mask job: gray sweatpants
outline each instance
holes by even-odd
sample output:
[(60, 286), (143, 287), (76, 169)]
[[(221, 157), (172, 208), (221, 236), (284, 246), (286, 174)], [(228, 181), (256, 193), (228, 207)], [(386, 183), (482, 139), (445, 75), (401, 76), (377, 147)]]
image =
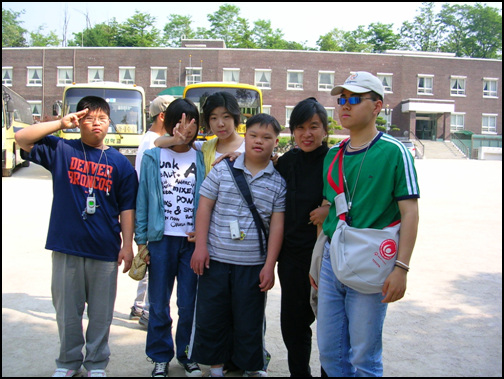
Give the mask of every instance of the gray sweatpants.
[[(110, 351), (108, 344), (110, 326), (112, 321), (116, 294), (118, 266), (117, 262), (108, 262), (74, 256), (53, 251), (52, 256), (52, 285), (51, 285), (53, 304), (55, 308), (60, 341), (60, 354), (56, 361), (56, 367), (77, 370), (83, 365), (88, 371), (94, 369), (105, 369), (109, 361)], [(89, 322), (84, 340), (82, 318), (86, 302)], [(82, 351), (84, 344), (86, 345), (86, 354), (84, 359)]]

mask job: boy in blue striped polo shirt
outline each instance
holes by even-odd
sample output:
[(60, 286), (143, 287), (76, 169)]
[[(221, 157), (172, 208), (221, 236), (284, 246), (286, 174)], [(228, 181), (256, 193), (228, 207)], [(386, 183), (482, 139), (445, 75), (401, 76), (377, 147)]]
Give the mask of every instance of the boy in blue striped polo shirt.
[[(245, 152), (236, 159), (234, 165), (235, 169), (242, 170), (250, 188), (254, 203), (269, 233), (266, 255), (261, 253), (258, 230), (248, 205), (244, 202), (226, 162), (219, 162), (210, 172), (200, 188), (200, 202), (196, 217), (196, 246), (191, 262), (191, 268), (199, 275), (195, 317), (189, 353), (191, 359), (199, 363), (211, 366), (211, 376), (223, 376), (223, 363), (231, 360), (245, 372), (245, 376), (257, 376), (264, 373), (263, 334), (266, 292), (273, 287), (275, 277), (274, 270), (282, 242), (283, 232), (286, 184), (284, 180), (274, 168), (270, 159), (278, 140), (280, 125), (276, 119), (266, 114), (257, 114), (246, 122)], [(233, 239), (229, 226), (238, 223), (241, 238)]]

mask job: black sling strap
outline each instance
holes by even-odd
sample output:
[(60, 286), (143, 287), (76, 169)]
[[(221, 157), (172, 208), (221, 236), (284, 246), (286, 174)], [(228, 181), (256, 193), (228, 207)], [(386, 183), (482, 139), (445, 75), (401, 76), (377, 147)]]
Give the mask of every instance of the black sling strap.
[[(224, 159), (228, 165), (229, 169), (232, 174), (233, 181), (234, 181), (236, 186), (239, 190), (242, 197), (247, 204), (253, 216), (258, 232), (259, 239), (261, 252), (261, 256), (266, 254), (268, 239), (268, 232), (257, 210), (252, 198), (248, 184), (242, 170), (234, 168), (234, 160), (232, 163), (229, 158)], [(263, 242), (263, 236), (264, 234), (265, 244)]]

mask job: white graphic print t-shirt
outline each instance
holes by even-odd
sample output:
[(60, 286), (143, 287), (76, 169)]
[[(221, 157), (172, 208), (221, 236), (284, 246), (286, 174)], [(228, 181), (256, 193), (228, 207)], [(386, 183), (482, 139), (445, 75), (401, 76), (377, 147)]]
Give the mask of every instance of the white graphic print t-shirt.
[(188, 232), (194, 231), (194, 220), (193, 216), (194, 204), (194, 191), (196, 180), (196, 151), (190, 148), (188, 152), (179, 153), (167, 148), (161, 150), (160, 159), (160, 171), (163, 194), (165, 221), (164, 235), (186, 237)]

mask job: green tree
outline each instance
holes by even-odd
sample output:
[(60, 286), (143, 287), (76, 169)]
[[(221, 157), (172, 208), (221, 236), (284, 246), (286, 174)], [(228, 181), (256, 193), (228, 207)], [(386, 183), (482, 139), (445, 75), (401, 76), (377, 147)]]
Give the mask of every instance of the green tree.
[(154, 25), (156, 18), (146, 13), (143, 13), (136, 10), (134, 15), (128, 19), (125, 23), (119, 25), (119, 32), (117, 38), (118, 46), (133, 47), (154, 47), (161, 46), (160, 32)]
[(434, 13), (435, 2), (424, 2), (419, 10), (420, 14), (415, 17), (413, 22), (405, 21), (402, 26), (400, 32), (402, 40), (406, 46), (413, 50), (424, 51), (437, 51), (440, 47), (442, 43), (442, 37), (444, 30), (444, 25)]
[(7, 9), (2, 8), (2, 47), (26, 47), (27, 43), (23, 35), (28, 31), (19, 25), (24, 22), (17, 19), (26, 12), (24, 10), (17, 12)]
[(163, 29), (164, 33), (163, 38), (163, 46), (180, 47), (181, 45), (181, 38), (183, 37), (186, 39), (192, 39), (196, 37), (196, 33), (192, 30), (191, 25), (192, 23), (191, 16), (184, 16), (172, 14), (168, 17), (169, 22), (165, 25)]
[(342, 47), (344, 52), (372, 52), (372, 44), (368, 42), (370, 36), (370, 32), (365, 30), (363, 25), (359, 25), (354, 31), (344, 32), (343, 41)]
[(343, 51), (342, 47), (344, 39), (344, 31), (335, 28), (324, 35), (320, 36), (316, 43), (321, 51)]
[(114, 17), (112, 20), (107, 23), (96, 24), (94, 27), (86, 29), (83, 32), (73, 33), (74, 39), (68, 43), (69, 46), (106, 47), (113, 47), (118, 46), (119, 25)]
[(401, 36), (393, 31), (393, 24), (384, 24), (379, 22), (377, 23), (373, 23), (368, 26), (368, 33), (367, 42), (372, 46), (372, 52), (376, 53), (380, 53), (386, 50), (395, 50), (401, 47), (400, 39), (401, 41)]
[(458, 56), (468, 56), (478, 58), (497, 58), (501, 59), (502, 49), (502, 15), (500, 15), (498, 9), (477, 3), (473, 6), (469, 5), (460, 5), (456, 4), (452, 5), (448, 3), (443, 5), (442, 9), (439, 15), (440, 19), (446, 26), (447, 34), (445, 42), (442, 48), (445, 51), (453, 52)]
[(44, 47), (47, 46), (58, 46), (60, 42), (59, 38), (58, 38), (56, 32), (52, 31), (47, 35), (42, 34), (43, 29), (45, 29), (45, 25), (38, 26), (37, 32), (30, 32), (30, 36), (31, 42), (30, 46)]
[(248, 22), (239, 16), (240, 9), (237, 6), (229, 4), (225, 4), (220, 6), (218, 10), (214, 14), (210, 14), (207, 16), (211, 25), (209, 33), (211, 38), (223, 39), (225, 42), (227, 47), (240, 47), (240, 44), (243, 43), (243, 35), (248, 35)]

